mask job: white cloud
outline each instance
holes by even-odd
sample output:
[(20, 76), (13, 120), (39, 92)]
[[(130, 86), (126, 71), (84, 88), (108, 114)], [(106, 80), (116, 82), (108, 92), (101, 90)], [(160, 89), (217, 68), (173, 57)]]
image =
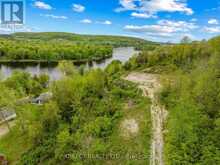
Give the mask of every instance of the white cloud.
[(41, 14), (41, 16), (42, 16), (55, 19), (67, 19), (69, 18), (65, 16), (61, 16), (50, 14)]
[(126, 25), (124, 28), (124, 29), (132, 32), (141, 33), (164, 33), (162, 34), (169, 33), (174, 33), (175, 31), (176, 30), (171, 27), (164, 26), (158, 25), (146, 25), (140, 26), (130, 25)]
[(119, 12), (129, 10), (136, 10), (137, 8), (137, 4), (136, 6), (135, 1), (139, 1), (140, 3), (140, 0), (120, 0), (119, 2), (121, 6), (121, 7), (118, 8), (114, 11)]
[(217, 7), (216, 7), (204, 10), (207, 12), (214, 11), (216, 11), (220, 9), (220, 6), (219, 6)]
[(163, 20), (159, 20), (158, 23), (160, 25), (169, 27), (177, 29), (175, 30), (178, 31), (188, 31), (198, 28), (198, 27), (195, 23), (183, 21), (177, 21)]
[(81, 13), (79, 12), (84, 12), (85, 11), (85, 7), (83, 5), (79, 4), (73, 4), (72, 9), (73, 7), (73, 11), (77, 12)]
[(205, 27), (204, 30), (205, 32), (213, 34), (214, 33), (220, 33), (220, 27)]
[(34, 28), (26, 27), (28, 26), (19, 25), (17, 26), (15, 27), (17, 28), (14, 28), (10, 27), (12, 28), (8, 27), (0, 27), (0, 34), (10, 34), (16, 32), (31, 32), (35, 29)]
[(190, 8), (188, 8), (186, 2), (185, 2), (178, 0), (148, 0), (144, 0), (143, 2), (142, 0), (142, 5), (141, 10), (148, 12), (153, 14), (159, 12), (182, 12), (188, 15), (192, 15), (193, 14), (193, 10)]
[(196, 22), (199, 21), (195, 18), (193, 18), (189, 21), (194, 22)]
[(131, 25), (127, 25), (123, 28), (127, 31), (138, 33), (142, 33), (146, 34), (150, 36), (151, 36), (170, 37), (174, 35), (182, 34), (183, 33), (187, 33), (197, 28), (198, 28), (198, 26), (191, 22), (181, 21), (160, 20), (159, 20), (157, 23), (158, 24), (146, 25), (141, 26)]
[(146, 13), (142, 13), (132, 12), (131, 16), (133, 17), (146, 19), (152, 17), (152, 16)]
[[(113, 24), (112, 23), (111, 21), (107, 20), (103, 21), (95, 21), (96, 24), (109, 25)], [(89, 19), (84, 19), (80, 21), (80, 23), (89, 24), (93, 23), (93, 21)]]
[(3, 34), (12, 33), (12, 28), (6, 28), (8, 27), (3, 28), (5, 27), (0, 27), (0, 34)]
[(47, 10), (51, 10), (52, 9), (52, 5), (51, 7), (50, 5), (45, 3), (41, 1), (36, 1), (36, 3), (35, 1), (33, 5), (37, 8)]
[(154, 16), (158, 14), (156, 13), (163, 12), (179, 12), (184, 13), (188, 15), (192, 15), (193, 14), (193, 10), (187, 6), (186, 0), (120, 0), (119, 2), (121, 6), (115, 10), (118, 12), (131, 10), (129, 11), (137, 11), (150, 16)]
[(102, 23), (106, 25), (111, 25), (113, 23), (111, 21), (107, 20)]
[(208, 22), (208, 24), (215, 25), (219, 24), (218, 20), (214, 19), (210, 19)]
[(97, 21), (98, 24), (109, 25), (113, 24), (112, 23), (111, 21), (107, 20), (103, 21)]
[(92, 22), (92, 20), (88, 19), (84, 19), (79, 22), (86, 24), (91, 24)]

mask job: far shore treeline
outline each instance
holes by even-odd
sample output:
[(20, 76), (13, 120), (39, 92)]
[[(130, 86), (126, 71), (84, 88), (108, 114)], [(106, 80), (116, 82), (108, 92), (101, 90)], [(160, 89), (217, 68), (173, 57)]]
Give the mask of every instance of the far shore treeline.
[(104, 36), (80, 35), (68, 33), (58, 33), (49, 32), (45, 33), (17, 33), (10, 35), (4, 35), (0, 36), (0, 61), (28, 61), (32, 60), (35, 61), (44, 60), (48, 61), (71, 60), (79, 61), (88, 60), (100, 60), (108, 58), (112, 56), (113, 48), (116, 47), (124, 47), (133, 46), (137, 49), (142, 49), (146, 43), (149, 48), (154, 46), (155, 44), (151, 42), (140, 39), (128, 37)]

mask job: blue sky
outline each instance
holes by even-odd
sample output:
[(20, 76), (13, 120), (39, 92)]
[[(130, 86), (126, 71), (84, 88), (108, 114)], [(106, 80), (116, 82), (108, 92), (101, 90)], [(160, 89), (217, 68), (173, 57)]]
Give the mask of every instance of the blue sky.
[(62, 0), (26, 0), (26, 18), (25, 31), (52, 31), (67, 32), (87, 34), (96, 34), (119, 35), (135, 36), (150, 40), (167, 42), (165, 41), (178, 42), (185, 34), (195, 40), (207, 39), (220, 34), (220, 0), (170, 0)]

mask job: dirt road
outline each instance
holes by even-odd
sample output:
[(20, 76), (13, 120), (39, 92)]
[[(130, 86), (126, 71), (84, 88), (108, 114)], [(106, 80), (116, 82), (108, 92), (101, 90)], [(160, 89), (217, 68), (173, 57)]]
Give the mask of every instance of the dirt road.
[(151, 148), (151, 152), (150, 165), (164, 165), (163, 156), (163, 148), (164, 144), (163, 137), (163, 126), (165, 119), (167, 115), (167, 111), (160, 105), (156, 97), (156, 93), (161, 87), (159, 80), (157, 76), (152, 74), (138, 73), (132, 73), (125, 77), (126, 81), (127, 80), (135, 83), (138, 84), (139, 88), (143, 90), (144, 96), (148, 97), (151, 99), (152, 103), (151, 107), (152, 127), (153, 134), (152, 137)]

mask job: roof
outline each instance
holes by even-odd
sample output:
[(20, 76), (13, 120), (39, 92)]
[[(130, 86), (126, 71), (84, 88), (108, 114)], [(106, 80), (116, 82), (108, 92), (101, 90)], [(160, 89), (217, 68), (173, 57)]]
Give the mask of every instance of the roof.
[(6, 107), (1, 109), (0, 110), (0, 124), (6, 121), (8, 121), (13, 119), (17, 117), (17, 116), (14, 110), (10, 108)]
[(46, 102), (50, 100), (52, 98), (53, 94), (50, 92), (46, 92), (48, 93), (43, 93), (38, 97), (32, 100), (32, 102), (36, 103), (39, 102)]

